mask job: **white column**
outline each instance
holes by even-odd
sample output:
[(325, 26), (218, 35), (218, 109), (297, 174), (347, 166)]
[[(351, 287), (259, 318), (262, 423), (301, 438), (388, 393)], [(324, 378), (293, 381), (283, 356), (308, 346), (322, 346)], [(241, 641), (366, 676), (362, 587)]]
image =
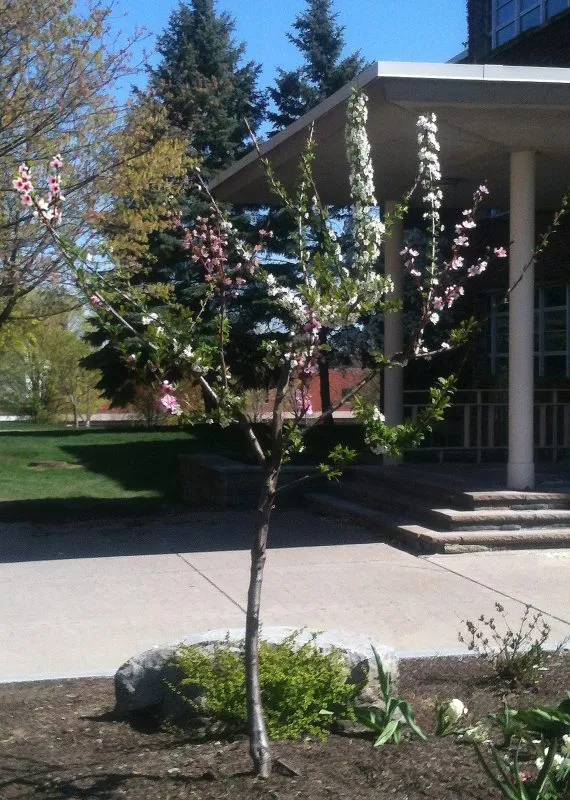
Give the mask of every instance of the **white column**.
[[(385, 244), (385, 272), (393, 278), (394, 290), (390, 295), (390, 299), (403, 299), (404, 272), (402, 256), (400, 254), (403, 247), (403, 220), (395, 220), (391, 228), (390, 235)], [(404, 420), (403, 371), (403, 367), (393, 367), (384, 369), (384, 412), (387, 424), (392, 425), (401, 424)], [(390, 312), (385, 314), (384, 325), (384, 354), (389, 357), (402, 351), (404, 346), (403, 323), (403, 312)], [(396, 208), (396, 201), (387, 201), (385, 207), (387, 215), (393, 214)], [(399, 463), (402, 457), (397, 458), (385, 458), (383, 463)]]
[(534, 266), (532, 262), (535, 245), (535, 153), (530, 151), (511, 153), (510, 216), (510, 252), (509, 285), (511, 289), (509, 304), (509, 439), (507, 482), (509, 489), (518, 490), (533, 489), (535, 483), (533, 446), (534, 344)]

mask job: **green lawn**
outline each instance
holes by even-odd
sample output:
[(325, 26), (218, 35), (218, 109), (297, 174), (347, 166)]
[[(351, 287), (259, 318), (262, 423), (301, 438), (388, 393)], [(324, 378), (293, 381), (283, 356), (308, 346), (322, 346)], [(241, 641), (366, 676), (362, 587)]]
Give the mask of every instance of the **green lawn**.
[[(17, 424), (4, 424), (0, 430), (0, 518), (41, 519), (51, 517), (78, 518), (123, 513), (150, 513), (174, 508), (179, 504), (178, 455), (184, 453), (213, 452), (245, 460), (250, 459), (242, 432), (237, 428), (221, 429), (210, 425), (198, 426), (183, 431), (173, 428), (154, 431), (131, 429), (107, 429), (77, 430)], [(315, 462), (325, 455), (330, 444), (339, 440), (355, 446), (361, 442), (361, 434), (356, 426), (340, 426), (333, 431), (321, 428), (311, 433), (302, 461)], [(65, 462), (71, 467), (65, 468), (37, 462)]]

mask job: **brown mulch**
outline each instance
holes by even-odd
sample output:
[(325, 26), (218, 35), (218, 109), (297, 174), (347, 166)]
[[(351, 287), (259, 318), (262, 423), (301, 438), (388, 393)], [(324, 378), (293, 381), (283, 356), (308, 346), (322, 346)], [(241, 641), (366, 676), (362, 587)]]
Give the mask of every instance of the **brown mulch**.
[[(451, 738), (429, 738), (427, 742), (411, 740), (374, 749), (370, 740), (332, 735), (327, 742), (280, 742), (272, 745), (276, 764), (271, 779), (259, 782), (251, 775), (246, 741), (195, 743), (179, 734), (133, 726), (113, 716), (113, 682), (107, 678), (0, 685), (0, 798), (75, 798), (111, 800), (173, 800), (179, 798), (249, 800), (264, 798), (271, 800), (379, 800), (383, 798), (456, 800), (498, 798), (481, 769), (470, 746)], [(490, 668), (475, 658), (418, 659), (401, 663), (399, 693), (413, 705), (418, 723), (428, 733), (434, 733), (434, 703), (458, 697), (469, 707), (469, 723), (501, 708), (504, 701), (513, 706), (535, 703), (558, 704), (570, 687), (570, 655), (553, 658), (535, 689), (512, 692), (496, 681)]]

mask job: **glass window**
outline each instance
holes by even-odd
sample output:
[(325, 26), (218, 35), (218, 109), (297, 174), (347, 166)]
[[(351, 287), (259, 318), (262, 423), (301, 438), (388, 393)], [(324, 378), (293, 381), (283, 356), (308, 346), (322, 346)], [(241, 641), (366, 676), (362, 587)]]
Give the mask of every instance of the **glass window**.
[(566, 349), (566, 309), (561, 310), (551, 311), (544, 312), (544, 351), (549, 352), (555, 351), (565, 353)]
[(496, 45), (499, 46), (503, 44), (513, 38), (516, 34), (516, 27), (514, 22), (502, 28), (496, 32)]
[(543, 295), (543, 302), (545, 307), (562, 307), (566, 306), (566, 286), (559, 286), (557, 287), (545, 287), (540, 290)]
[(541, 24), (541, 10), (539, 6), (521, 16), (520, 25), (521, 32), (526, 31)]
[(508, 315), (504, 314), (497, 314), (495, 322), (495, 350), (497, 354), (508, 354), (508, 342), (509, 324)]
[(520, 9), (522, 13), (536, 7), (540, 8), (540, 2), (537, 2), (537, 0), (520, 0)]
[(556, 356), (544, 356), (544, 376), (555, 378), (558, 377), (566, 377), (566, 355), (558, 355)]
[(568, 0), (547, 0), (546, 5), (546, 17), (549, 18), (562, 11), (568, 8), (569, 4)]
[[(568, 360), (568, 345), (570, 334), (570, 308), (567, 300), (570, 296), (570, 287), (566, 286), (538, 287), (535, 293), (534, 336), (533, 335), (536, 377), (556, 378), (569, 375), (570, 364)], [(508, 361), (508, 315), (501, 307), (501, 296), (491, 298), (489, 353), (491, 373), (496, 376)]]
[(496, 23), (498, 27), (505, 23), (510, 22), (515, 18), (515, 0), (506, 0), (508, 1), (502, 4), (498, 4), (496, 14)]

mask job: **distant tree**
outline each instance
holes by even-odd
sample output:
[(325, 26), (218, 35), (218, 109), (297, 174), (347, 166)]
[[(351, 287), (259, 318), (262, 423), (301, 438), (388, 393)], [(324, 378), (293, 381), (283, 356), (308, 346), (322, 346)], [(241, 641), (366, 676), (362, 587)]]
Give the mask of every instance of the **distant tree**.
[(99, 375), (82, 367), (82, 361), (91, 349), (82, 337), (84, 318), (81, 309), (69, 310), (75, 298), (69, 297), (62, 300), (60, 291), (37, 291), (29, 294), (21, 303), (18, 312), (3, 329), (2, 350), (0, 356), (0, 407), (7, 412), (29, 415), (36, 421), (51, 421), (68, 414), (72, 416), (74, 423), (77, 427), (81, 419), (88, 422), (98, 394), (95, 388)]
[(269, 90), (277, 111), (267, 114), (273, 124), (276, 131), (283, 129), (355, 77), (364, 68), (364, 61), (359, 51), (341, 59), (344, 46), (344, 27), (336, 23), (337, 15), (333, 10), (333, 0), (306, 0), (306, 9), (297, 16), (293, 24), (294, 33), (287, 34), (290, 41), (294, 43), (304, 58), (304, 62), (297, 70), (287, 71), (279, 68), (275, 86)]

